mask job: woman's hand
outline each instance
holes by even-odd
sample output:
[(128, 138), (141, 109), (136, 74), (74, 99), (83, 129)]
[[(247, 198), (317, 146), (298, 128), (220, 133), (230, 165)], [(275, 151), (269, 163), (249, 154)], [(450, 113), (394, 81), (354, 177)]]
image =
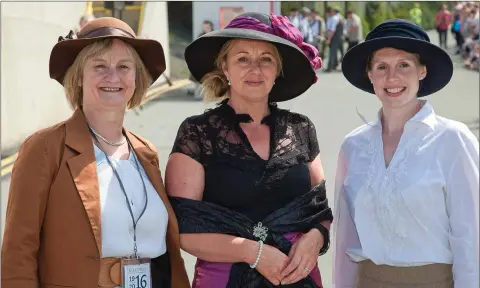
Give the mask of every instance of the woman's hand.
[(304, 234), (299, 240), (295, 242), (290, 251), (288, 256), (289, 260), (288, 264), (280, 275), (282, 284), (290, 284), (295, 283), (309, 275), (312, 270), (317, 264), (319, 252), (324, 243), (323, 235), (316, 229), (311, 229), (308, 233)]
[(262, 251), (261, 256), (256, 268), (259, 273), (260, 273), (273, 284), (277, 286), (282, 282), (281, 274), (283, 270), (287, 264), (289, 260), (287, 255), (286, 255), (278, 249), (272, 246), (264, 244)]

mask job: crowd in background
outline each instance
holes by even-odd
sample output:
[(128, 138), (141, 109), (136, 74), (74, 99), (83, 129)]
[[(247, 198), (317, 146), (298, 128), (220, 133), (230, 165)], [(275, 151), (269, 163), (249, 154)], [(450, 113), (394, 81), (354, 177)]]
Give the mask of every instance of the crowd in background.
[[(479, 35), (480, 31), (479, 6), (479, 2), (458, 2), (455, 6), (451, 15), (451, 31), (455, 36), (457, 49), (455, 53), (459, 55), (464, 59), (466, 68), (478, 70), (480, 69), (480, 42)], [(441, 11), (446, 9), (446, 7), (442, 7), (442, 10), (437, 14), (437, 19), (441, 19), (439, 15), (442, 15), (446, 13), (449, 14), (448, 9), (445, 13)]]
[[(319, 51), (320, 57), (325, 60), (325, 72), (339, 70), (343, 54), (363, 40), (362, 19), (352, 10), (346, 11), (346, 18), (338, 7), (327, 7), (325, 14), (325, 19), (313, 8), (302, 7), (302, 9), (292, 8), (288, 17), (292, 24), (301, 31), (304, 36), (304, 41), (316, 47)], [(435, 14), (435, 24), (439, 37), (439, 46), (447, 50), (448, 46), (448, 31), (452, 33), (456, 41), (456, 46), (455, 54), (461, 56), (466, 68), (480, 70), (480, 43), (479, 34), (480, 28), (479, 11), (479, 2), (455, 2), (451, 12), (446, 4)], [(415, 3), (409, 12), (410, 21), (422, 26), (423, 13), (419, 4)], [(203, 23), (203, 32), (197, 37), (214, 30), (213, 23), (206, 19)], [(91, 15), (85, 15), (80, 20), (77, 30), (96, 17)]]
[(297, 8), (292, 8), (290, 12), (289, 18), (293, 25), (301, 31), (304, 36), (304, 41), (318, 48), (322, 58), (324, 58), (327, 47), (329, 50), (327, 66), (325, 71), (328, 72), (338, 69), (345, 52), (345, 44), (348, 44), (347, 50), (358, 44), (363, 38), (363, 34), (362, 25), (360, 17), (351, 10), (347, 11), (347, 18), (341, 14), (341, 10), (336, 7), (327, 7), (326, 12), (326, 19), (322, 18), (314, 9), (303, 7), (299, 12)]
[[(346, 19), (341, 13), (341, 9), (334, 7), (327, 7), (325, 15), (326, 19), (322, 18), (314, 9), (304, 7), (300, 10), (293, 8), (290, 11), (289, 20), (303, 33), (306, 42), (311, 44), (319, 49), (321, 57), (324, 58), (328, 47), (329, 53), (326, 64), (326, 72), (338, 69), (342, 58), (345, 52), (345, 45), (348, 45), (347, 51), (352, 47), (356, 45), (363, 40), (362, 21), (360, 17), (352, 10), (348, 10)], [(478, 70), (480, 66), (480, 48), (479, 31), (480, 27), (479, 14), (479, 2), (459, 2), (454, 5), (453, 12), (450, 12), (447, 5), (442, 5), (442, 8), (437, 12), (435, 21), (437, 30), (439, 34), (439, 46), (447, 50), (448, 46), (447, 39), (449, 29), (456, 40), (456, 46), (455, 54), (460, 55), (465, 62), (465, 67)], [(422, 26), (422, 20), (423, 14), (419, 4), (415, 3), (413, 7), (409, 10), (409, 20), (418, 25)]]

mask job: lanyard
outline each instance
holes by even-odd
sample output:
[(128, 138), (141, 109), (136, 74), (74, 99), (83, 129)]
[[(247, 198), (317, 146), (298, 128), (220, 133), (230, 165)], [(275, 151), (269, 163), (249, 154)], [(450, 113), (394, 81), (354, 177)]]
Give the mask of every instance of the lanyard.
[[(106, 158), (116, 177), (120, 185), (122, 191), (125, 197), (126, 203), (132, 220), (134, 236), (133, 235), (134, 245), (134, 256), (137, 260), (139, 258), (137, 254), (136, 233), (136, 227), (140, 219), (143, 215), (147, 207), (148, 199), (146, 187), (141, 171), (138, 159), (130, 142), (127, 137), (127, 141), (130, 149), (133, 154), (136, 166), (140, 176), (143, 186), (145, 197), (145, 204), (141, 213), (136, 221), (131, 208), (129, 199), (123, 184), (121, 180), (117, 171), (111, 161), (107, 153), (99, 146), (99, 149), (105, 154)], [(89, 127), (90, 131), (92, 135), (96, 139), (99, 144), (98, 138), (97, 138), (91, 127)]]

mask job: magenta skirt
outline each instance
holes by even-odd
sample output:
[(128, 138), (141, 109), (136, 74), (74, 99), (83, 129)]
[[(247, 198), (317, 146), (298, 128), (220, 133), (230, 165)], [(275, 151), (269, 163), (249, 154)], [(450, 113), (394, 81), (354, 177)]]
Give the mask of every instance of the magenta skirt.
[[(229, 278), (230, 270), (233, 264), (227, 263), (222, 263), (210, 262), (199, 259), (196, 261), (194, 279), (192, 284), (192, 288), (226, 288)], [(322, 287), (320, 272), (317, 265), (315, 268), (311, 271), (310, 275), (315, 282), (319, 287)], [(304, 234), (300, 233), (289, 233), (284, 235), (285, 238), (289, 240), (293, 244)]]

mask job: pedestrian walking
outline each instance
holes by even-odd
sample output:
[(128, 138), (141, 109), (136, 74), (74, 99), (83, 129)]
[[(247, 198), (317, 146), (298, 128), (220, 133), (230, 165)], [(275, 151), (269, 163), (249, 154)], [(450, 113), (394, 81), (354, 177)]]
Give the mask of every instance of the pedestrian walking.
[(327, 28), (327, 43), (326, 43), (329, 48), (329, 53), (328, 66), (325, 72), (329, 72), (336, 69), (337, 65), (339, 64), (338, 57), (338, 52), (342, 49), (343, 43), (343, 25), (341, 22), (341, 17), (337, 10), (331, 7), (327, 7), (326, 11), (327, 15), (327, 24), (326, 22)]
[(362, 39), (363, 32), (362, 23), (360, 17), (357, 15), (351, 10), (350, 9), (347, 13), (346, 33), (348, 41), (348, 47), (347, 51), (349, 50), (358, 44)]
[(414, 7), (413, 8), (409, 10), (410, 21), (417, 25), (421, 27), (422, 25), (422, 16), (423, 14), (419, 3), (414, 3)]
[(439, 46), (445, 48), (443, 49), (447, 49), (447, 38), (448, 40), (447, 34), (450, 24), (452, 21), (452, 16), (450, 12), (447, 8), (448, 8), (447, 5), (443, 4), (441, 9), (437, 12), (436, 17), (436, 28), (439, 35)]

